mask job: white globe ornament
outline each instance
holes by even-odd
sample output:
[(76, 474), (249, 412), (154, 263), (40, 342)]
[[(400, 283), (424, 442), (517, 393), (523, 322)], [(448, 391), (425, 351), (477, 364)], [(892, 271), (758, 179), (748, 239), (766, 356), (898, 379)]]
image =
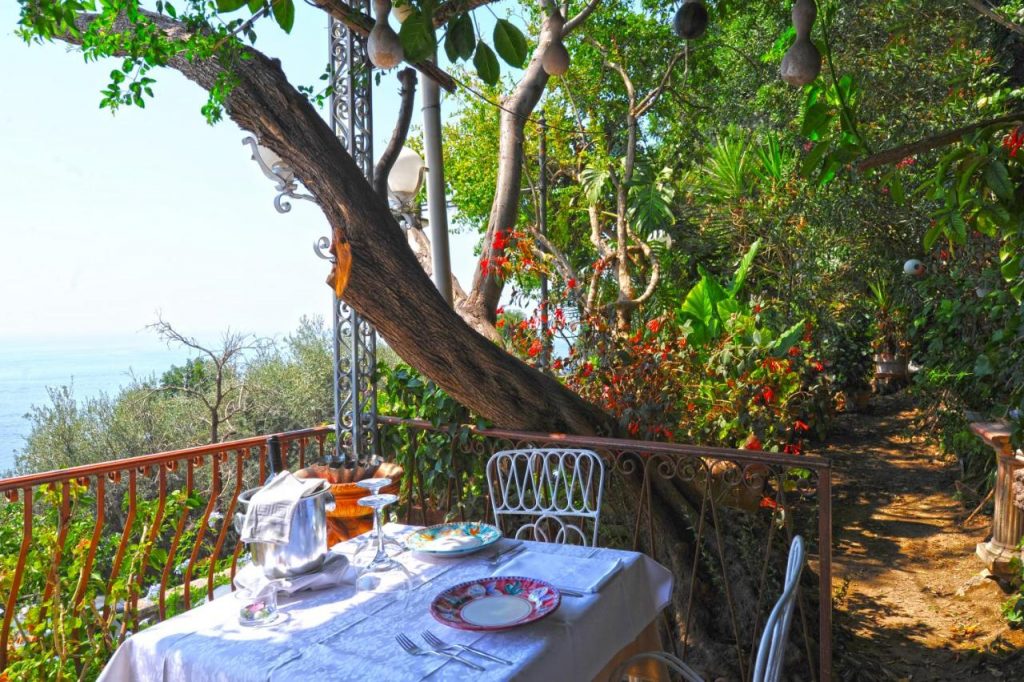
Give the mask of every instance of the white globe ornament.
[(925, 271), (925, 266), (919, 259), (909, 259), (904, 263), (903, 270), (905, 275), (916, 277), (920, 277), (924, 275)]

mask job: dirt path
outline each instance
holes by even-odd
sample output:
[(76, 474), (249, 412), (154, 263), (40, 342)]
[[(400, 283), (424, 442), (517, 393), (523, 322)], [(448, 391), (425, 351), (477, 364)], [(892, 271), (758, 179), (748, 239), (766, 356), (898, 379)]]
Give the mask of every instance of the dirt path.
[(876, 398), (866, 414), (841, 415), (828, 450), (835, 465), (834, 521), (835, 660), (836, 677), (841, 680), (1024, 680), (1024, 633), (1009, 630), (998, 609), (1006, 597), (995, 582), (984, 579), (961, 595), (956, 594), (984, 568), (974, 554), (976, 543), (985, 540), (990, 518), (981, 514), (966, 528), (957, 524), (967, 513), (954, 496), (958, 467), (915, 434), (914, 421), (917, 414), (905, 394)]

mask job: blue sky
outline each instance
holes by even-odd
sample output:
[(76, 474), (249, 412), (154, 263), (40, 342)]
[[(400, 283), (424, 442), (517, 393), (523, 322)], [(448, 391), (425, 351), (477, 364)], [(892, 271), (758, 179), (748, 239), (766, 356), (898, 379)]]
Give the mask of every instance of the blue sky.
[[(205, 93), (173, 72), (159, 72), (155, 97), (144, 110), (126, 107), (115, 116), (97, 106), (112, 63), (85, 64), (80, 55), (59, 44), (26, 46), (15, 34), (17, 4), (0, 2), (0, 91), (4, 102), (0, 120), (0, 341), (83, 336), (121, 336), (138, 333), (160, 313), (184, 332), (212, 335), (227, 328), (266, 334), (288, 333), (303, 314), (330, 315), (330, 291), (323, 282), (328, 270), (312, 251), (312, 243), (328, 229), (316, 205), (296, 201), (292, 212), (282, 216), (273, 209), (273, 186), (259, 171), (241, 141), (245, 134), (229, 121), (210, 127), (199, 113)], [(291, 35), (285, 35), (265, 21), (256, 46), (279, 59), (294, 84), (317, 84), (327, 60), (326, 16), (321, 12), (297, 2), (297, 23)], [(389, 74), (375, 93), (375, 149), (379, 153), (390, 134), (397, 106), (397, 80)], [(473, 272), (473, 237), (453, 237), (453, 268), (464, 281)]]

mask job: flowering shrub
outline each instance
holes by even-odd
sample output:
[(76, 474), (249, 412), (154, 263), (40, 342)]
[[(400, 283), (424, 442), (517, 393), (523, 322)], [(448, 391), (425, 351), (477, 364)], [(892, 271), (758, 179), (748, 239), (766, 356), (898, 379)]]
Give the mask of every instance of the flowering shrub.
[(740, 300), (739, 292), (758, 247), (756, 242), (741, 264), (729, 288), (722, 285), (705, 272), (677, 310), (646, 322), (628, 337), (616, 334), (602, 318), (587, 319), (585, 336), (590, 352), (571, 351), (566, 367), (566, 382), (583, 396), (618, 416), (631, 437), (801, 453), (808, 432), (823, 429), (831, 406), (824, 362), (813, 350), (813, 329), (801, 321), (784, 329), (761, 303)]

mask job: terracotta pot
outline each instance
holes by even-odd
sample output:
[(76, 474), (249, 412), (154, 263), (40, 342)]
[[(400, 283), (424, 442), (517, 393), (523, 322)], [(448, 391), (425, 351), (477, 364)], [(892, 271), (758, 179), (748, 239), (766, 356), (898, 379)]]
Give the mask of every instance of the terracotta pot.
[(392, 484), (382, 489), (382, 493), (399, 494), (401, 479), (404, 471), (400, 465), (392, 462), (384, 462), (374, 469), (361, 467), (354, 469), (329, 467), (325, 465), (315, 465), (296, 472), (296, 476), (303, 478), (323, 478), (331, 482), (330, 491), (334, 495), (335, 509), (327, 513), (327, 541), (328, 547), (371, 530), (373, 525), (372, 509), (358, 505), (357, 501), (370, 493), (356, 483), (367, 478), (386, 477), (392, 479)]

